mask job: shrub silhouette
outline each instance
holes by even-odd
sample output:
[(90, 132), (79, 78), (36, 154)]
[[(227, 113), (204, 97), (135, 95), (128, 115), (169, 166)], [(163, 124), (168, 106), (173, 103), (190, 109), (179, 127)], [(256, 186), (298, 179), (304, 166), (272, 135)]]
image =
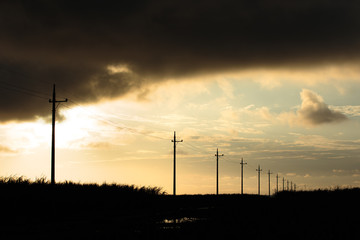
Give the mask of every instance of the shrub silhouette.
[(286, 192), (280, 192), (271, 197), (266, 196), (230, 194), (225, 195), (168, 195), (158, 187), (140, 187), (133, 185), (87, 183), (83, 184), (66, 181), (53, 185), (44, 177), (32, 181), (24, 177), (9, 176), (0, 178), (0, 203), (3, 208), (0, 229), (0, 234), (4, 239), (23, 236), (64, 239), (70, 236), (75, 239), (152, 239), (200, 239), (220, 237), (224, 239), (241, 236), (245, 239), (261, 239), (272, 236), (282, 239), (347, 239), (355, 235), (360, 222), (359, 218), (354, 217), (360, 214), (358, 203), (360, 199), (360, 189), (329, 189), (310, 191)]

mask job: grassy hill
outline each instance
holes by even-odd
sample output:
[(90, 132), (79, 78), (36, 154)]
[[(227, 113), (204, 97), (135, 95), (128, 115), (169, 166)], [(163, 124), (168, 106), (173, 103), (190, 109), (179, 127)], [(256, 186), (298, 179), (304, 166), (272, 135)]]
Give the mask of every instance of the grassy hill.
[(165, 194), (161, 189), (154, 187), (141, 187), (112, 184), (77, 184), (70, 182), (61, 183), (52, 186), (44, 179), (38, 179), (34, 183), (24, 178), (1, 178), (0, 183), (1, 222), (0, 233), (0, 239), (19, 238), (98, 239), (201, 239), (218, 237), (222, 239), (232, 239), (236, 238), (253, 239), (275, 238), (280, 239), (349, 239), (356, 234), (360, 222), (359, 215), (360, 189), (324, 190), (300, 192), (281, 192), (271, 197), (252, 195), (187, 195), (173, 196)]

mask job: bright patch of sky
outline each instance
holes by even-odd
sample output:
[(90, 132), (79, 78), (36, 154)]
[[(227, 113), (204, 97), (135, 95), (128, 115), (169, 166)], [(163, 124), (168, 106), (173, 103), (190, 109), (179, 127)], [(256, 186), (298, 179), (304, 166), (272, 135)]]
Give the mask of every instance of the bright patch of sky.
[[(360, 108), (357, 101), (358, 84), (347, 82), (343, 84), (340, 92), (338, 84), (320, 83), (311, 85), (294, 81), (282, 81), (270, 88), (260, 81), (239, 79), (228, 77), (205, 81), (182, 81), (178, 83), (173, 81), (157, 86), (150, 86), (147, 93), (138, 101), (136, 95), (132, 95), (125, 99), (104, 102), (94, 105), (64, 104), (59, 107), (66, 119), (57, 124), (57, 181), (70, 180), (85, 182), (117, 182), (131, 184), (159, 186), (164, 188), (168, 193), (172, 192), (172, 139), (174, 130), (184, 142), (178, 144), (177, 152), (178, 194), (215, 193), (215, 156), (216, 148), (225, 155), (220, 161), (220, 193), (238, 193), (240, 185), (240, 160), (242, 156), (246, 162), (244, 179), (245, 193), (257, 193), (256, 167), (260, 164), (263, 170), (262, 187), (263, 194), (267, 192), (267, 178), (265, 174), (269, 168), (273, 172), (272, 189), (275, 189), (275, 175), (296, 183), (299, 189), (338, 186), (346, 185), (359, 186), (360, 180), (360, 134), (356, 131), (360, 126)], [(0, 156), (2, 162), (1, 175), (17, 174), (35, 178), (45, 175), (50, 179), (50, 124), (40, 119), (36, 122), (20, 123), (15, 122), (1, 125)]]

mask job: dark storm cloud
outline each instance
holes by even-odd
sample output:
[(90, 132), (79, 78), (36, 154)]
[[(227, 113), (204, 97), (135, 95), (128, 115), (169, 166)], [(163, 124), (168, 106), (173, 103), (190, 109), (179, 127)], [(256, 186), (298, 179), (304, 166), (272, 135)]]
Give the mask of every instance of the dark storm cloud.
[[(0, 2), (0, 85), (1, 89), (0, 114), (1, 121), (16, 119), (20, 120), (31, 119), (35, 116), (46, 116), (49, 112), (49, 106), (40, 98), (33, 98), (9, 89), (9, 83), (28, 89), (44, 92), (51, 92), (51, 84), (55, 83), (64, 91), (65, 97), (76, 96), (83, 102), (92, 102), (104, 97), (110, 98), (119, 96), (143, 87), (150, 82), (163, 80), (169, 77), (184, 77), (204, 73), (259, 67), (308, 66), (316, 64), (356, 61), (359, 59), (360, 26), (359, 3), (355, 1), (267, 1), (263, 0), (239, 1), (54, 1), (14, 1)], [(112, 73), (107, 70), (108, 65), (127, 65), (131, 71)]]

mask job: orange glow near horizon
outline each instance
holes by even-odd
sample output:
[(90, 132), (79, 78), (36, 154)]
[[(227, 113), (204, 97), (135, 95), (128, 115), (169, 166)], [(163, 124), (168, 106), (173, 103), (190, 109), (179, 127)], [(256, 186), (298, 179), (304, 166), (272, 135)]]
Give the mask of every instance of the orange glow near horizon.
[[(172, 193), (172, 148), (171, 139), (174, 130), (185, 141), (178, 146), (177, 159), (177, 194), (202, 194), (215, 192), (215, 160), (214, 156), (217, 146), (226, 156), (220, 161), (220, 193), (240, 193), (240, 167), (239, 162), (242, 156), (248, 163), (244, 170), (244, 193), (257, 193), (256, 167), (259, 163), (263, 169), (267, 169), (295, 182), (299, 189), (334, 186), (359, 186), (360, 180), (356, 171), (360, 171), (355, 164), (357, 160), (359, 135), (353, 131), (359, 124), (359, 115), (354, 90), (356, 86), (351, 80), (339, 88), (339, 80), (330, 88), (324, 89), (321, 81), (311, 86), (294, 81), (289, 83), (283, 81), (270, 87), (264, 84), (264, 79), (251, 80), (237, 79), (216, 77), (207, 81), (171, 81), (149, 87), (149, 92), (139, 100), (136, 92), (126, 98), (106, 101), (90, 105), (60, 105), (59, 110), (65, 118), (56, 124), (56, 181), (72, 180), (76, 182), (119, 183), (161, 187), (168, 193)], [(51, 123), (40, 119), (30, 122), (0, 124), (2, 138), (0, 142), (2, 165), (0, 175), (5, 176), (17, 174), (32, 178), (44, 176), (50, 179), (50, 157)], [(301, 124), (290, 124), (290, 118), (300, 121), (303, 116), (298, 114), (302, 101), (300, 93), (307, 94), (309, 104), (316, 103), (335, 117), (334, 111), (345, 113), (347, 117), (338, 122), (309, 126)], [(341, 159), (348, 164), (344, 169), (340, 169), (333, 159)], [(264, 174), (261, 181), (263, 194), (267, 192), (267, 178)], [(318, 96), (316, 102), (311, 102), (311, 96)], [(308, 111), (316, 111), (315, 108), (303, 108)], [(290, 74), (289, 79), (299, 77)], [(272, 191), (276, 188), (272, 179)], [(305, 91), (304, 86), (312, 89)]]

